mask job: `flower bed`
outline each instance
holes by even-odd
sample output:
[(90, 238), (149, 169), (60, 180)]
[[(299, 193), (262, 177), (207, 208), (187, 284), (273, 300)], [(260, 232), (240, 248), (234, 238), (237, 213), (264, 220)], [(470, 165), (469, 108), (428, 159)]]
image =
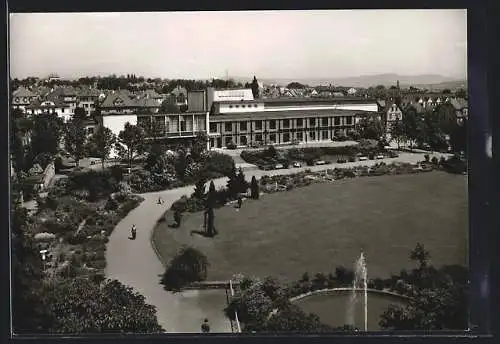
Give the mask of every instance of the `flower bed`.
[[(102, 196), (93, 202), (88, 202), (86, 193), (80, 194), (75, 192), (74, 184), (70, 182), (59, 183), (55, 189), (50, 192), (46, 200), (40, 203), (38, 212), (35, 216), (34, 223), (32, 228), (33, 234), (40, 233), (52, 233), (56, 237), (47, 247), (53, 255), (46, 264), (50, 267), (51, 273), (65, 277), (74, 277), (78, 275), (103, 275), (104, 269), (106, 265), (105, 258), (106, 243), (109, 241), (108, 237), (119, 221), (143, 201), (141, 197), (124, 192), (117, 192), (109, 194), (108, 198), (102, 198), (103, 193), (97, 193)], [(124, 189), (117, 183), (112, 190)], [(83, 183), (83, 190), (87, 188)]]
[(185, 174), (182, 180), (178, 178), (172, 165), (168, 166), (167, 170), (160, 173), (156, 173), (141, 169), (132, 172), (129, 178), (129, 183), (134, 193), (141, 193), (154, 192), (172, 189), (194, 184), (198, 177), (202, 175), (209, 179), (213, 179), (226, 176), (231, 172), (234, 162), (230, 156), (217, 152), (209, 152), (202, 162), (189, 162), (186, 167)]

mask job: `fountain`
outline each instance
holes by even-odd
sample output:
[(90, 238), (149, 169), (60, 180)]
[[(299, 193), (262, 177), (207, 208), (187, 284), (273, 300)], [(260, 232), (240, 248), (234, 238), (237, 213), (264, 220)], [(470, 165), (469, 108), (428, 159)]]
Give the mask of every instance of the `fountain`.
[(364, 331), (367, 332), (367, 269), (366, 264), (365, 257), (362, 251), (359, 257), (355, 263), (354, 275), (352, 288), (346, 311), (346, 323), (351, 326), (355, 327), (355, 316), (356, 304), (358, 300), (357, 293), (361, 290), (363, 291), (364, 321)]

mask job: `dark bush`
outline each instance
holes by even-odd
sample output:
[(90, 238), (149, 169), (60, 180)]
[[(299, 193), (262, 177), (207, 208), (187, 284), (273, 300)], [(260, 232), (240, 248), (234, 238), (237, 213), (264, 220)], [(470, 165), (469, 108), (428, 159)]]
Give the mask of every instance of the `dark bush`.
[(217, 152), (209, 152), (209, 153), (203, 164), (202, 170), (205, 175), (208, 179), (213, 178), (213, 176), (219, 177), (220, 176), (229, 176), (232, 170), (234, 165), (234, 161), (229, 155)]
[(229, 149), (233, 150), (237, 148), (236, 144), (232, 141), (225, 147), (228, 149)]
[(64, 167), (62, 159), (59, 155), (58, 157), (55, 158), (54, 163), (55, 173), (59, 173)]
[(70, 175), (68, 179), (69, 180), (68, 189), (71, 190), (87, 190), (89, 193), (89, 201), (96, 201), (108, 197), (112, 193), (118, 191), (118, 181), (114, 178), (109, 170), (101, 171), (93, 171), (79, 172), (75, 172)]
[(113, 198), (110, 196), (107, 201), (105, 205), (105, 210), (111, 211), (116, 210), (119, 206), (118, 202)]

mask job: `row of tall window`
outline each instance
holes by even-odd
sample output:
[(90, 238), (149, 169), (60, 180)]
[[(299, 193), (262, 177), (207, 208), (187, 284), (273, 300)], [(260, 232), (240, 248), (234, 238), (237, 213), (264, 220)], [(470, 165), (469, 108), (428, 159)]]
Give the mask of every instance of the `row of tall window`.
[[(329, 140), (329, 130), (322, 130), (319, 132), (320, 136), (316, 135), (319, 134), (314, 130), (303, 132), (296, 132), (295, 135), (288, 133), (284, 133), (282, 134), (280, 142), (285, 143), (289, 143), (294, 139), (299, 141), (303, 141), (306, 136), (309, 141), (315, 141), (321, 138), (321, 140)], [(278, 134), (274, 133), (269, 133), (267, 136), (267, 143), (278, 143)], [(244, 146), (248, 144), (248, 135), (240, 135), (237, 144)], [(265, 136), (261, 133), (257, 133), (253, 135), (254, 142), (264, 142)], [(224, 143), (227, 147), (230, 143), (235, 141), (239, 137), (229, 136), (224, 136)], [(332, 131), (332, 135), (339, 134)]]
[[(309, 127), (316, 127), (318, 122), (320, 126), (329, 126), (329, 122), (327, 117), (319, 119), (315, 118), (309, 118)], [(235, 123), (239, 124), (239, 131), (248, 131), (250, 121), (241, 121)], [(233, 122), (224, 122), (224, 132), (233, 132)], [(282, 124), (281, 128), (286, 129), (291, 128), (291, 119), (284, 119), (281, 124)], [(263, 120), (259, 120), (254, 122), (255, 126), (255, 130), (263, 130)], [(277, 120), (269, 120), (268, 122), (270, 130), (277, 129)], [(346, 116), (344, 122), (345, 125), (353, 125), (353, 116)], [(300, 118), (296, 120), (296, 127), (304, 127), (304, 119)], [(217, 123), (210, 123), (210, 132), (217, 132)], [(341, 117), (334, 117), (333, 125), (341, 125)]]

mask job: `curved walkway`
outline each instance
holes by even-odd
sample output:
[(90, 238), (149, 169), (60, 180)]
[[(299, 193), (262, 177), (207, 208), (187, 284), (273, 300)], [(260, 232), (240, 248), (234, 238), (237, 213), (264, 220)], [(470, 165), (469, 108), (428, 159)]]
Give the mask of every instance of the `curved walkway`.
[[(196, 291), (192, 290), (179, 293), (166, 292), (160, 284), (160, 274), (164, 273), (164, 268), (152, 247), (150, 240), (150, 235), (157, 221), (172, 204), (183, 195), (190, 195), (194, 190), (194, 186), (186, 187), (141, 195), (145, 200), (120, 221), (109, 238), (106, 254), (107, 265), (106, 274), (107, 278), (116, 279), (145, 296), (147, 303), (156, 306), (158, 320), (167, 332), (176, 332), (195, 333), (200, 332), (200, 327), (204, 318), (208, 318), (213, 332), (231, 332), (230, 325), (223, 313), (225, 295), (221, 296), (222, 291)], [(297, 168), (284, 170), (265, 171), (259, 170), (247, 173), (246, 177), (250, 181), (254, 174), (257, 179), (264, 175), (277, 175), (292, 174), (307, 169), (314, 171), (319, 171), (337, 167), (346, 168), (358, 165), (370, 166), (380, 162), (416, 162), (424, 160), (424, 154), (416, 154), (402, 153), (398, 158), (370, 161)], [(213, 293), (210, 297), (221, 299), (221, 306), (217, 309), (209, 305), (203, 305), (198, 296), (202, 293), (206, 294)], [(129, 240), (130, 228), (134, 223), (137, 227), (137, 240)], [(216, 188), (226, 185), (227, 178), (219, 178), (214, 181)], [(159, 194), (163, 198), (164, 204), (156, 205)]]

